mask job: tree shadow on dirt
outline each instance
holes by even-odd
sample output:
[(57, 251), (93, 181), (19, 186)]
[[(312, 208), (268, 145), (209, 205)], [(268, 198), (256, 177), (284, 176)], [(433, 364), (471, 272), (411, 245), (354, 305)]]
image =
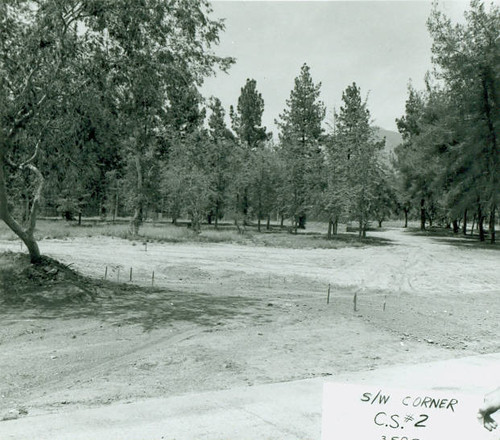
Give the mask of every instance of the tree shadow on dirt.
[(462, 237), (460, 238), (455, 236), (453, 237), (432, 237), (434, 241), (440, 243), (449, 245), (461, 248), (474, 249), (484, 249), (496, 251), (500, 251), (500, 245), (497, 243), (492, 244), (488, 241), (483, 242), (479, 241), (478, 237), (467, 237), (469, 238)]
[(263, 246), (297, 249), (337, 249), (349, 247), (353, 248), (357, 248), (394, 245), (394, 241), (386, 238), (368, 235), (366, 238), (359, 238), (357, 234), (349, 233), (340, 233), (333, 235), (330, 240), (325, 233), (315, 232), (299, 232), (297, 235), (290, 233), (283, 232), (279, 233), (272, 233), (266, 234), (256, 234), (251, 237), (253, 244)]
[(53, 260), (47, 259), (41, 266), (33, 266), (22, 257), (16, 256), (7, 265), (4, 258), (0, 258), (0, 313), (5, 319), (10, 316), (37, 319), (60, 319), (93, 318), (113, 324), (140, 325), (147, 331), (178, 322), (187, 322), (205, 326), (216, 326), (235, 319), (241, 320), (261, 318), (264, 307), (258, 300), (235, 296), (221, 296), (187, 292), (179, 292), (156, 288), (147, 288), (90, 279)]
[(443, 228), (439, 228), (435, 228), (427, 229), (423, 231), (416, 228), (408, 229), (408, 233), (415, 236), (423, 236), (431, 238), (435, 242), (449, 245), (461, 248), (474, 249), (486, 249), (499, 251), (500, 247), (499, 243), (490, 244), (489, 237), (487, 233), (484, 241), (482, 243), (477, 235), (473, 236), (468, 235), (466, 236), (460, 233), (456, 234), (451, 229)]

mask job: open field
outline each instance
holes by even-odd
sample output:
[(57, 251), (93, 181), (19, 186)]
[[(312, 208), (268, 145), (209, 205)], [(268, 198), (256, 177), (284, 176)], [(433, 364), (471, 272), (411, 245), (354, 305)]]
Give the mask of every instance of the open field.
[[(498, 320), (500, 309), (500, 248), (482, 247), (462, 238), (423, 236), (395, 228), (372, 233), (374, 239), (352, 248), (348, 237), (324, 249), (319, 237), (302, 236), (297, 239), (317, 240), (303, 246), (281, 242), (292, 236), (268, 237), (269, 242), (257, 243), (257, 235), (239, 242), (206, 243), (164, 243), (133, 241), (107, 236), (75, 236), (40, 241), (42, 252), (81, 272), (87, 279), (49, 268), (20, 283), (26, 261), (9, 253), (2, 255), (0, 347), (0, 417), (11, 412), (19, 417), (48, 412), (63, 412), (74, 407), (94, 407), (120, 401), (127, 402), (152, 397), (181, 395), (207, 390), (216, 390), (326, 376), (396, 364), (407, 364), (500, 351)], [(18, 241), (0, 240), (0, 252), (20, 250)], [(328, 285), (331, 289), (330, 304), (326, 305)], [(353, 310), (354, 293), (357, 298), (357, 312)]]

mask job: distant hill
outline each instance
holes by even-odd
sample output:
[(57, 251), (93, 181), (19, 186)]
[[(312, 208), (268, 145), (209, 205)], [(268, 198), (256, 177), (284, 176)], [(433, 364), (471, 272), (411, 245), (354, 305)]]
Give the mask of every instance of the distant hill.
[(385, 138), (386, 140), (385, 146), (382, 154), (387, 162), (390, 163), (391, 158), (394, 154), (394, 150), (402, 141), (402, 136), (397, 132), (384, 129), (380, 127), (375, 127), (377, 138), (381, 139)]

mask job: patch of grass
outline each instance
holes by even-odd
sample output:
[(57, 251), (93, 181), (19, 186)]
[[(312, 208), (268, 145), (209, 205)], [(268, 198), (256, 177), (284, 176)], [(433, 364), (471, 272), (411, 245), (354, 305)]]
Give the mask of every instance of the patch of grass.
[(252, 242), (257, 245), (273, 247), (300, 249), (338, 249), (348, 247), (362, 247), (371, 246), (388, 245), (393, 243), (389, 240), (377, 237), (368, 237), (363, 239), (359, 239), (356, 234), (342, 233), (335, 235), (329, 241), (325, 234), (311, 233), (300, 233), (296, 235), (290, 233), (284, 232), (282, 233), (256, 234), (252, 236)]
[[(139, 237), (132, 236), (128, 223), (121, 222), (113, 224), (108, 222), (94, 221), (84, 221), (80, 226), (75, 222), (69, 222), (61, 220), (38, 220), (35, 235), (36, 240), (49, 239), (57, 239), (108, 236), (126, 239), (175, 243), (193, 242), (202, 243), (244, 242), (248, 240), (246, 236), (238, 234), (236, 230), (226, 226), (216, 230), (212, 227), (206, 226), (199, 235), (195, 233), (184, 225), (176, 226), (169, 223), (144, 223), (140, 229)], [(0, 222), (0, 240), (20, 240), (17, 236), (2, 222)]]
[[(239, 244), (299, 249), (304, 248), (318, 248), (333, 249), (345, 247), (360, 247), (389, 244), (388, 240), (369, 236), (364, 239), (358, 239), (357, 233), (340, 233), (328, 241), (326, 237), (327, 225), (321, 222), (310, 222), (305, 230), (299, 230), (297, 235), (290, 233), (289, 227), (282, 228), (278, 225), (272, 223), (270, 231), (263, 225), (259, 234), (256, 224), (247, 226), (244, 234), (239, 233), (234, 225), (230, 223), (220, 224), (218, 230), (212, 225), (204, 225), (200, 234), (195, 234), (187, 225), (187, 221), (176, 226), (169, 222), (143, 223), (138, 237), (131, 234), (128, 222), (124, 220), (114, 223), (100, 221), (99, 219), (85, 219), (80, 226), (75, 222), (69, 222), (58, 219), (42, 219), (37, 222), (35, 235), (38, 240), (47, 239), (58, 239), (106, 236), (115, 237), (137, 241), (175, 243), (234, 243)], [(0, 226), (0, 239), (7, 240), (19, 240), (2, 222)]]

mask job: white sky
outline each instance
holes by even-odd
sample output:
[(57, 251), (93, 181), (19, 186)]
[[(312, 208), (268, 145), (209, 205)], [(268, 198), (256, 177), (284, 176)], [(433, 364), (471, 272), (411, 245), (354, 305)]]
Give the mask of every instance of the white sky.
[[(431, 9), (430, 1), (221, 1), (213, 1), (214, 17), (225, 18), (226, 28), (216, 52), (220, 55), (236, 57), (236, 62), (227, 74), (220, 73), (214, 78), (207, 79), (202, 89), (204, 96), (216, 96), (220, 98), (227, 112), (231, 104), (236, 106), (240, 90), (247, 78), (254, 78), (265, 102), (263, 124), (276, 133), (274, 121), (283, 110), (301, 66), (305, 61), (311, 68), (313, 81), (322, 83), (322, 99), (327, 107), (327, 120), (331, 120), (333, 108), (341, 105), (342, 91), (355, 80), (364, 97), (369, 93), (368, 106), (375, 124), (387, 129), (396, 131), (395, 118), (403, 115), (409, 79), (418, 88), (422, 88), (425, 72), (431, 69), (431, 41), (425, 24)], [(440, 4), (440, 8), (455, 21), (461, 19), (469, 2), (454, 1)]]

